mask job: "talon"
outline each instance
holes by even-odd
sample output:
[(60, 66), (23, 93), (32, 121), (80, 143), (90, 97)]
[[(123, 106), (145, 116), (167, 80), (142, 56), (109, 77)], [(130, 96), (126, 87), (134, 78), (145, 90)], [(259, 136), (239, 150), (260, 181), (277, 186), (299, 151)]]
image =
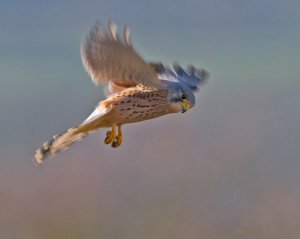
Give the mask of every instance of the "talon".
[(105, 144), (110, 144), (114, 139), (114, 137), (111, 131), (109, 131), (108, 130), (107, 135), (104, 141)]
[(113, 148), (119, 147), (121, 145), (122, 141), (122, 134), (121, 125), (119, 125), (118, 128), (118, 135), (114, 137), (114, 138), (111, 145)]
[(121, 145), (122, 141), (122, 136), (118, 135), (114, 138), (114, 139), (111, 145), (113, 148), (119, 147)]
[(107, 131), (107, 133), (106, 137), (104, 141), (105, 144), (109, 144), (112, 143), (116, 136), (115, 133), (115, 126), (113, 126), (111, 131)]

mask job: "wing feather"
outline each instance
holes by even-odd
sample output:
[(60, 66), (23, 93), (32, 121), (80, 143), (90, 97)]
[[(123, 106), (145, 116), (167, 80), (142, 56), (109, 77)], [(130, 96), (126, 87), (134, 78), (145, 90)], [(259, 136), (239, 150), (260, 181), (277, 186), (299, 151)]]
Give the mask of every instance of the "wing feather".
[(130, 87), (139, 84), (157, 88), (161, 88), (162, 86), (154, 69), (140, 57), (132, 47), (130, 39), (130, 32), (127, 26), (124, 27), (123, 38), (124, 36), (124, 41), (120, 40), (117, 33), (117, 27), (114, 23), (109, 23), (108, 28), (108, 32), (106, 32), (100, 24), (97, 24), (91, 28), (81, 46), (81, 55), (83, 64), (95, 84), (100, 84), (98, 83), (106, 84), (111, 81), (115, 84), (121, 87)]

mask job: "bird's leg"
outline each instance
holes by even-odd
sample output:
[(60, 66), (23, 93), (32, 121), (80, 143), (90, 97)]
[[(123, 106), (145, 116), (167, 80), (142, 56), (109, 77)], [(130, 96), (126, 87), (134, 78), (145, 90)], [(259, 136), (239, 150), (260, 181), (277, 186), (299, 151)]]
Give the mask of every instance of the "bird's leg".
[(115, 148), (116, 147), (120, 146), (122, 142), (122, 134), (121, 125), (118, 125), (118, 135), (116, 135), (111, 145), (111, 146)]
[(111, 131), (107, 131), (107, 135), (104, 141), (105, 144), (109, 144), (112, 143), (116, 136), (116, 125), (114, 125), (113, 124), (112, 129)]

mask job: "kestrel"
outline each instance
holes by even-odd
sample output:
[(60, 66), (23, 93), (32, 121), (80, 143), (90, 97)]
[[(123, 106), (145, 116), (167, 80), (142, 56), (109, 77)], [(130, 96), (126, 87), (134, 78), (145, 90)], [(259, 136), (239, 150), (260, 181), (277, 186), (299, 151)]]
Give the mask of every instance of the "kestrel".
[(106, 83), (109, 95), (105, 100), (101, 101), (88, 118), (81, 124), (53, 137), (53, 139), (43, 144), (43, 146), (35, 152), (34, 158), (37, 163), (41, 163), (49, 156), (53, 156), (60, 151), (67, 149), (71, 144), (82, 139), (90, 133), (100, 128), (111, 128), (107, 133), (104, 143), (116, 147), (120, 146), (122, 142), (122, 125), (147, 120), (171, 113), (184, 112), (192, 108), (195, 104), (195, 99), (194, 92), (197, 91), (199, 85), (207, 79), (208, 73), (204, 70), (198, 70), (194, 66), (190, 66), (185, 70), (177, 64), (174, 64), (169, 68), (160, 63), (148, 63), (141, 58), (132, 46), (130, 38), (130, 32), (127, 26), (124, 27), (122, 41), (118, 35), (116, 25), (110, 22), (106, 31), (101, 24), (96, 24), (89, 31), (81, 45), (81, 56), (84, 67), (96, 85)]

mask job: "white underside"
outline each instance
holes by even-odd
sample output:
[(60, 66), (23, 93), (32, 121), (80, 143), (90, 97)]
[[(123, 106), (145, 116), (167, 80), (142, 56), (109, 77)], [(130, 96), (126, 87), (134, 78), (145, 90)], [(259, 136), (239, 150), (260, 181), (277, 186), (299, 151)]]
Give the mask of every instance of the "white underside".
[(91, 114), (88, 118), (84, 120), (82, 124), (86, 124), (104, 115), (110, 111), (111, 109), (111, 107), (107, 108), (104, 108), (100, 106), (98, 106)]

